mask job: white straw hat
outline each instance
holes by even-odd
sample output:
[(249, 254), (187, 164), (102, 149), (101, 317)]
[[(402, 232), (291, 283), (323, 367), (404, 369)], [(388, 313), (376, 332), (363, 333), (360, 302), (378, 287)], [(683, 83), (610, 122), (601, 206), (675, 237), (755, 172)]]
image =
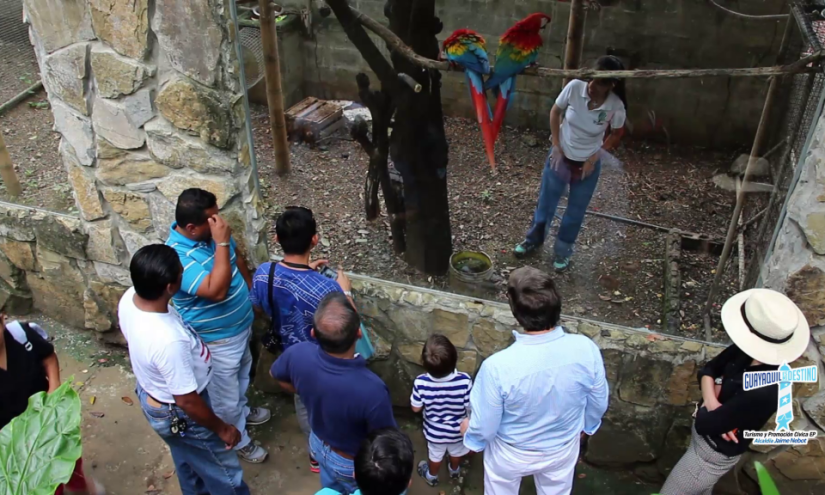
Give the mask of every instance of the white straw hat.
[(803, 354), (809, 344), (810, 336), (810, 328), (803, 314), (795, 304), (785, 295), (769, 289), (751, 289), (735, 295), (728, 299), (722, 308), (721, 317), (724, 327), (734, 344), (752, 358), (765, 364), (776, 365), (793, 362)]

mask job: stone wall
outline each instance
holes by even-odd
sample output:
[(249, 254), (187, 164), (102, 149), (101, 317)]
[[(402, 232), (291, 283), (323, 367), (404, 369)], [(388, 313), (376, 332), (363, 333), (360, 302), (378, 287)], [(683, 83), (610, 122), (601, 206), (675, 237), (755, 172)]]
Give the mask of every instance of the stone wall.
[(0, 245), (5, 256), (0, 258), (6, 285), (4, 291), (24, 308), (30, 293), (36, 307), (70, 324), (92, 329), (116, 341), (114, 312), (118, 297), (129, 286), (128, 261), (140, 247), (167, 239), (177, 197), (185, 188), (200, 187), (216, 194), (222, 213), (230, 224), (238, 244), (253, 264), (267, 258), (263, 209), (255, 183), (244, 125), (243, 95), (237, 82), (238, 60), (230, 39), (227, 4), (220, 0), (182, 0), (171, 2), (140, 0), (24, 0), (24, 6), (60, 141), (59, 147), (81, 216), (71, 217), (6, 205), (0, 211)]
[[(634, 470), (638, 475), (655, 482), (663, 480), (681, 456), (689, 441), (693, 403), (702, 397), (695, 374), (700, 366), (723, 350), (724, 346), (657, 334), (579, 318), (563, 316), (563, 322), (568, 332), (586, 335), (602, 349), (610, 390), (610, 405), (599, 432), (589, 441), (586, 460), (595, 465)], [(426, 338), (433, 333), (443, 333), (455, 344), (459, 351), (458, 369), (474, 375), (485, 358), (511, 344), (514, 339), (512, 331), (519, 328), (507, 304), (482, 300), (353, 275), (353, 286), (357, 304), (376, 348), (371, 368), (388, 383), (394, 405), (408, 408), (413, 379), (423, 371), (420, 356)], [(806, 447), (751, 452), (743, 462), (750, 466), (755, 458), (774, 468), (787, 493), (804, 494), (825, 484), (825, 382), (817, 384), (798, 384), (794, 386), (795, 414), (794, 429), (819, 429), (821, 437)], [(790, 365), (796, 367), (817, 363), (823, 371), (822, 357), (812, 344), (804, 357)], [(773, 429), (776, 424), (770, 420), (766, 428)]]
[[(809, 141), (807, 153), (798, 166), (801, 167), (799, 181), (787, 204), (787, 214), (781, 226), (771, 256), (762, 268), (761, 277), (764, 286), (784, 292), (800, 307), (812, 328), (813, 339), (809, 354), (814, 355), (816, 350), (825, 359), (825, 118), (821, 114), (815, 121), (815, 126)], [(788, 478), (808, 480), (804, 488), (823, 490), (825, 471), (825, 446), (821, 444), (807, 449), (794, 449), (784, 453), (767, 465), (783, 484)], [(821, 391), (801, 405), (806, 419), (821, 429), (825, 428), (825, 391)], [(797, 463), (802, 454), (808, 457)]]
[[(782, 22), (741, 19), (722, 12), (703, 0), (599, 0), (603, 7), (599, 13), (589, 13), (586, 21), (584, 62), (590, 64), (599, 56), (610, 53), (621, 57), (629, 68), (659, 69), (773, 66), (784, 26)], [(664, 139), (664, 133), (651, 127), (648, 111), (654, 111), (674, 142), (718, 147), (751, 143), (763, 104), (766, 81), (760, 78), (720, 78), (663, 80), (633, 80), (628, 82), (629, 110), (635, 136)], [(456, 28), (472, 28), (486, 37), (491, 58), (495, 53), (500, 35), (515, 22), (533, 12), (544, 12), (553, 16), (552, 22), (543, 34), (544, 44), (537, 63), (544, 67), (561, 68), (569, 13), (569, 3), (552, 0), (521, 0), (506, 2), (495, 0), (437, 0), (435, 9), (445, 27), (438, 37), (441, 42)], [(325, 98), (345, 98), (357, 100), (356, 73), (369, 70), (362, 57), (347, 38), (334, 16), (322, 20), (316, 10), (323, 2), (309, 1), (314, 7), (315, 39), (304, 41), (305, 94)], [(518, 93), (508, 114), (509, 124), (536, 128), (547, 128), (549, 111), (560, 90), (561, 80), (522, 77), (517, 81)], [(470, 117), (474, 115), (463, 74), (449, 73), (443, 78), (442, 99), (447, 115)], [(737, 10), (755, 14), (784, 12), (784, 0), (739, 0), (735, 5)], [(383, 12), (385, 0), (350, 0), (352, 6), (386, 24)], [(291, 4), (304, 7), (308, 0), (290, 0)]]

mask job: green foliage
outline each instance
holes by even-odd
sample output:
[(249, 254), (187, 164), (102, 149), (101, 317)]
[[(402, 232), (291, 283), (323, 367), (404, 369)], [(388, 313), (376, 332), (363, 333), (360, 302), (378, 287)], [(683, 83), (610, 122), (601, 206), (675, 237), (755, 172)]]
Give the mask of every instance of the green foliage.
[(762, 495), (779, 495), (779, 491), (766, 468), (760, 462), (755, 462), (755, 466)]
[(28, 105), (32, 108), (41, 109), (45, 109), (49, 108), (49, 102), (47, 101), (40, 101), (38, 102), (29, 102)]
[(4, 427), (0, 432), (0, 495), (53, 495), (58, 485), (69, 480), (77, 460), (81, 454), (80, 424), (81, 416), (81, 400), (69, 380), (51, 394), (41, 392), (30, 397), (27, 410)]

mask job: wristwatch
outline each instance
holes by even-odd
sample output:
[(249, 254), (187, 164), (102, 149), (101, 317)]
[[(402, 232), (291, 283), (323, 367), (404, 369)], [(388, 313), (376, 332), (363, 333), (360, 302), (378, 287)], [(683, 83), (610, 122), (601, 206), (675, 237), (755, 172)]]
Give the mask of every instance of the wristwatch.
[(217, 243), (217, 246), (222, 247), (229, 247), (231, 246), (230, 242), (223, 242), (221, 243)]

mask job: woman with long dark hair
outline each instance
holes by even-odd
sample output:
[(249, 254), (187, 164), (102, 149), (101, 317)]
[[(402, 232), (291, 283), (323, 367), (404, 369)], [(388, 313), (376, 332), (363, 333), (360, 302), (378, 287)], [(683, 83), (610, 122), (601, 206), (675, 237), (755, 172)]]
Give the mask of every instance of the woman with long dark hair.
[[(514, 248), (515, 257), (521, 258), (533, 252), (543, 245), (559, 201), (566, 187), (570, 187), (568, 204), (558, 232), (554, 248), (554, 268), (561, 272), (568, 267), (575, 243), (583, 222), (586, 211), (597, 185), (601, 169), (600, 157), (603, 150), (611, 150), (620, 142), (626, 118), (626, 101), (624, 80), (596, 78), (589, 81), (573, 80), (566, 85), (558, 97), (551, 111), (550, 120), (552, 135), (552, 147), (545, 163), (538, 202), (531, 227), (524, 240)], [(603, 56), (596, 61), (594, 69), (607, 71), (624, 70), (624, 64), (615, 56)], [(604, 138), (609, 128), (610, 134)]]

